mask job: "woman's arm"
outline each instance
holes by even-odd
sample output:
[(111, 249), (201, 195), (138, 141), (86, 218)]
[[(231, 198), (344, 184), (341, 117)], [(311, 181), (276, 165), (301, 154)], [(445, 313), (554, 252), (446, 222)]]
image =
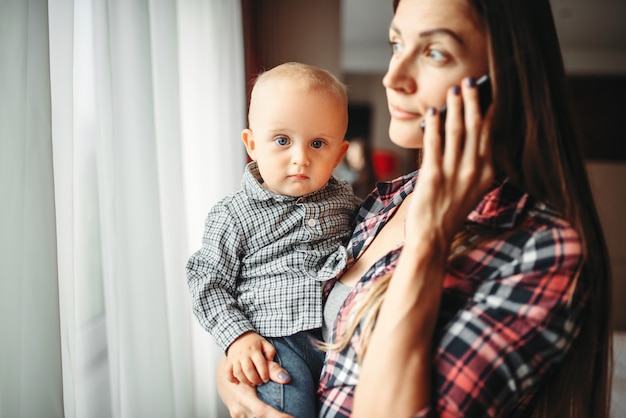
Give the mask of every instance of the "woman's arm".
[[(359, 382), (356, 388), (353, 416), (358, 417), (402, 416), (407, 417), (430, 404), (432, 356), (432, 336), (440, 301), (441, 293), (439, 275), (443, 275), (444, 251), (416, 248), (411, 262), (405, 262), (400, 259), (386, 295), (360, 371)], [(402, 254), (408, 254), (409, 247), (405, 246)], [(419, 268), (412, 266), (413, 262), (421, 264)]]
[[(489, 139), (482, 128), (482, 121), (478, 107), (476, 89), (463, 83), (462, 94), (465, 105), (465, 115), (463, 121), (461, 96), (448, 93), (448, 116), (445, 154), (441, 151), (438, 117), (433, 113), (426, 116), (423, 161), (416, 187), (412, 195), (406, 222), (406, 239), (398, 264), (391, 280), (361, 367), (359, 382), (356, 388), (353, 417), (410, 416), (430, 404), (433, 332), (439, 310), (445, 266), (452, 237), (461, 226), (470, 210), (475, 206), (490, 184), (493, 178)], [(457, 129), (464, 124), (465, 129)]]

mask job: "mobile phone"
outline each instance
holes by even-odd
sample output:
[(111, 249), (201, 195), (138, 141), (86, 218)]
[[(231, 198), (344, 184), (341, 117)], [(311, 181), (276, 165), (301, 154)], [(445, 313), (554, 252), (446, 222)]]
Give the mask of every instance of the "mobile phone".
[[(484, 75), (476, 80), (476, 87), (478, 90), (480, 111), (483, 117), (487, 110), (487, 109), (491, 103), (492, 95), (492, 91), (491, 86), (488, 75)], [(445, 131), (445, 120), (447, 112), (447, 107), (445, 104), (439, 109), (440, 121), (440, 133), (443, 138)], [(424, 130), (425, 128), (425, 121), (422, 121), (420, 124), (421, 129)]]

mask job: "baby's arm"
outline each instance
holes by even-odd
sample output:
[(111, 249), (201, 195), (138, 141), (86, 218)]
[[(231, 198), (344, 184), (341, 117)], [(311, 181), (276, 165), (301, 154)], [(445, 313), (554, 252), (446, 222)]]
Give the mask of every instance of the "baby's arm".
[(254, 386), (266, 383), (269, 379), (269, 371), (267, 362), (273, 360), (275, 355), (275, 348), (265, 338), (254, 332), (250, 331), (241, 335), (230, 345), (227, 351), (227, 363), (229, 371), (235, 379), (242, 383)]

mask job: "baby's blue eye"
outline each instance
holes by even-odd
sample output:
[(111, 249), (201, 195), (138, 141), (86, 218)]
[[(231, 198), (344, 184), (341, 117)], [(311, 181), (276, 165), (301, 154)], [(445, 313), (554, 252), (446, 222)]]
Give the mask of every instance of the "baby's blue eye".
[(323, 141), (319, 140), (314, 140), (311, 145), (313, 146), (311, 147), (318, 149), (323, 147), (324, 143)]
[(275, 143), (281, 146), (284, 146), (289, 144), (289, 142), (290, 142), (288, 138), (283, 136), (281, 136), (274, 139)]

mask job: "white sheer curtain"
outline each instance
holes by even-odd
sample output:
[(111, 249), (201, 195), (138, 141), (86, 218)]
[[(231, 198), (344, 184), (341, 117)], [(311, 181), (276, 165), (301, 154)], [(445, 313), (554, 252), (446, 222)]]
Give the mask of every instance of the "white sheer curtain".
[(205, 214), (213, 202), (238, 185), (245, 159), (238, 135), (245, 122), (245, 87), (240, 2), (227, 0), (0, 0), (0, 293), (0, 417), (216, 417), (223, 413), (213, 383), (213, 369), (220, 352), (191, 315), (184, 267), (189, 254), (199, 247)]

